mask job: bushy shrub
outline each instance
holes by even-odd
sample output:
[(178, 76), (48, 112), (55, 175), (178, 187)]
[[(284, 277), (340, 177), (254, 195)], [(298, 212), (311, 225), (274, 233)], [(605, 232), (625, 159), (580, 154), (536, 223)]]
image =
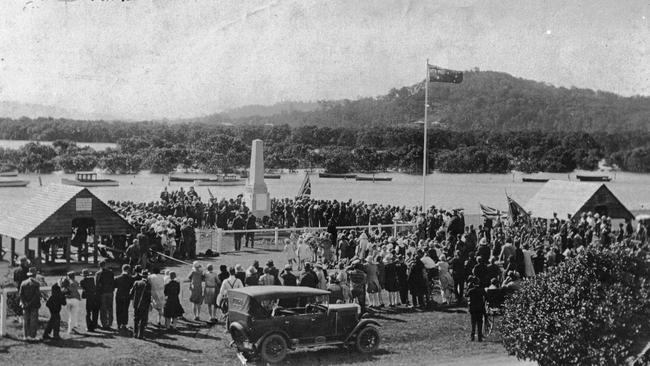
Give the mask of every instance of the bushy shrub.
[(650, 324), (650, 264), (626, 248), (618, 246), (607, 250), (589, 249), (548, 272), (540, 274), (532, 280), (526, 281), (522, 289), (512, 296), (505, 304), (505, 313), (501, 328), (505, 348), (520, 359), (535, 360), (540, 366), (561, 365), (619, 365), (636, 352), (640, 341), (647, 341)]

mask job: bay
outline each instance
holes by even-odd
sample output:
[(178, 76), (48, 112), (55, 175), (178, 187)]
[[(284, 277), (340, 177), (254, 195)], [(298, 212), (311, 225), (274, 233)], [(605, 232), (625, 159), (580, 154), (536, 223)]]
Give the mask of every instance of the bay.
[[(526, 207), (526, 203), (543, 185), (539, 183), (522, 183), (522, 173), (506, 174), (450, 174), (434, 173), (426, 177), (427, 204), (448, 209), (463, 208), (467, 214), (474, 215), (480, 213), (479, 203), (503, 210), (507, 209), (505, 192)], [(362, 201), (369, 203), (387, 204), (411, 207), (422, 204), (422, 177), (418, 176), (394, 173), (383, 173), (376, 176), (389, 176), (394, 179), (390, 182), (364, 182), (346, 179), (319, 178), (317, 174), (311, 174), (312, 196), (318, 199), (328, 199)], [(97, 187), (90, 190), (103, 200), (146, 202), (157, 200), (162, 189), (167, 186), (170, 191), (180, 187), (189, 188), (193, 183), (169, 182), (166, 175), (154, 174), (145, 171), (134, 175), (117, 175), (105, 176), (119, 181), (120, 187)], [(554, 179), (576, 181), (575, 174), (607, 174), (615, 180), (606, 184), (633, 213), (650, 210), (650, 175), (619, 172), (598, 173), (577, 171), (570, 174), (541, 173), (536, 176)], [(0, 188), (0, 216), (8, 214), (40, 189), (38, 174), (19, 175), (19, 179), (30, 179), (30, 185), (26, 188)], [(281, 179), (267, 179), (266, 183), (272, 198), (295, 197), (304, 177), (304, 171), (296, 174), (283, 174)], [(245, 186), (235, 186), (223, 187), (214, 186), (209, 188), (217, 198), (233, 198), (244, 192)], [(43, 185), (59, 184), (63, 177), (74, 178), (72, 174), (55, 173), (40, 176)], [(208, 187), (200, 186), (195, 188), (204, 201), (209, 199)]]

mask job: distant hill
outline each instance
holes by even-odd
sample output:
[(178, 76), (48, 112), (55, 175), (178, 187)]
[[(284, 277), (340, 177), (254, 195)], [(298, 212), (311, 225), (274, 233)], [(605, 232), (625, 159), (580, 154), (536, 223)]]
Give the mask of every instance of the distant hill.
[(289, 113), (296, 111), (303, 112), (308, 112), (317, 110), (319, 106), (318, 103), (312, 102), (306, 102), (284, 101), (286, 102), (281, 102), (271, 105), (248, 105), (236, 108), (226, 110), (220, 113), (233, 119), (256, 116), (269, 116), (278, 114)]
[(69, 110), (62, 108), (46, 105), (30, 103), (26, 103), (11, 101), (0, 101), (0, 118), (7, 118), (18, 119), (23, 117), (32, 118), (37, 118), (41, 117), (48, 118), (52, 118), (56, 119), (61, 118), (81, 120), (116, 120), (112, 117), (93, 113), (85, 113), (74, 110)]
[[(609, 132), (643, 130), (650, 131), (650, 97), (624, 97), (611, 93), (587, 89), (556, 87), (549, 84), (515, 77), (506, 73), (474, 70), (465, 72), (463, 84), (430, 83), (430, 121), (437, 121), (455, 130), (480, 130), (513, 131), (521, 130)], [(304, 111), (297, 108), (290, 112), (272, 114), (252, 113), (256, 108), (245, 109), (251, 113), (241, 113), (240, 117), (234, 117), (236, 113), (230, 115), (234, 125), (287, 124), (292, 126), (315, 125), (323, 127), (353, 127), (392, 126), (410, 124), (423, 118), (424, 84), (420, 83), (411, 86), (392, 89), (384, 95), (353, 100), (331, 101), (319, 101), (317, 110)], [(263, 112), (269, 112), (274, 109), (270, 107)], [(202, 121), (211, 121), (208, 117)]]

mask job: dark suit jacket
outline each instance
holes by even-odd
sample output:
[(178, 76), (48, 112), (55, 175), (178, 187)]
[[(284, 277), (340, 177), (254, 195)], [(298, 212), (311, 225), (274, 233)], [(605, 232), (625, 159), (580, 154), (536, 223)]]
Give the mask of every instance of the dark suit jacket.
[(129, 297), (130, 291), (133, 284), (133, 278), (128, 274), (123, 273), (115, 278), (114, 283), (115, 287), (117, 290), (115, 296), (123, 298), (125, 297)]
[(151, 285), (147, 279), (142, 279), (135, 282), (130, 292), (130, 297), (133, 301), (134, 312), (140, 314), (145, 314), (149, 312), (149, 308), (151, 303)]

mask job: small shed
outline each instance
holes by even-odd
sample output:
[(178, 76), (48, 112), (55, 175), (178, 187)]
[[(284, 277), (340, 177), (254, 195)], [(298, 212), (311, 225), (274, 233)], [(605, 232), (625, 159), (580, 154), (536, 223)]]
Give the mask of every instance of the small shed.
[(551, 219), (556, 212), (559, 218), (564, 218), (570, 215), (573, 219), (579, 216), (583, 213), (591, 212), (617, 219), (634, 219), (634, 216), (606, 185), (602, 183), (575, 182), (555, 180), (551, 180), (543, 185), (539, 191), (530, 199), (526, 205), (526, 209), (531, 213), (532, 217)]
[[(0, 247), (2, 243), (2, 237), (8, 237), (11, 241), (11, 261), (13, 266), (16, 248), (16, 241), (24, 240), (24, 253), (29, 253), (29, 238), (37, 238), (38, 242), (35, 254), (37, 258), (41, 258), (41, 247), (42, 239), (50, 237), (57, 237), (66, 238), (66, 262), (70, 263), (70, 246), (73, 231), (71, 227), (83, 225), (88, 228), (92, 228), (92, 239), (94, 250), (94, 262), (97, 263), (97, 235), (116, 235), (134, 233), (134, 227), (86, 188), (82, 187), (52, 184), (36, 192), (33, 197), (0, 221)], [(88, 243), (85, 239), (85, 262), (88, 262)]]

